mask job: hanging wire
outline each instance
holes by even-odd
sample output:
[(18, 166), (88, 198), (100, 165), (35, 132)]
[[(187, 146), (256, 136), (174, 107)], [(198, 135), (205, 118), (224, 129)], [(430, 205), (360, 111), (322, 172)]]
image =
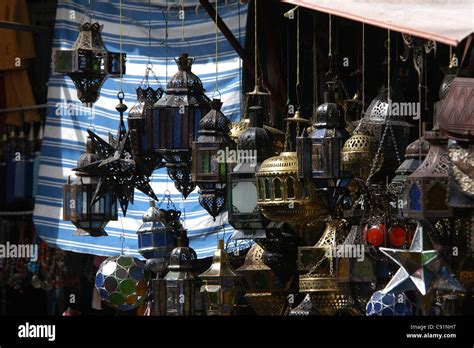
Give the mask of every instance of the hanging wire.
[(365, 24), (366, 23), (362, 22), (362, 111), (363, 115), (365, 111)]
[(328, 30), (329, 34), (329, 41), (328, 46), (329, 44), (328, 53), (330, 70), (332, 69), (332, 16), (333, 15), (329, 14), (329, 26)]
[(151, 40), (152, 42), (151, 35), (151, 0), (148, 0), (148, 39), (149, 37), (148, 46), (148, 65), (152, 64), (151, 63)]
[(300, 101), (300, 97), (299, 93), (300, 89), (300, 12), (301, 11), (297, 10), (297, 44), (297, 58), (296, 56), (297, 62), (297, 67), (296, 65), (297, 73), (296, 91), (296, 95), (298, 106), (298, 110), (301, 106)]
[(453, 58), (452, 47), (450, 44), (449, 49), (449, 68), (452, 68), (453, 66)]
[(184, 27), (184, 19), (185, 17), (184, 12), (185, 14), (184, 5), (184, 0), (181, 0), (181, 37), (182, 35), (181, 41), (184, 41), (185, 34)]
[(391, 80), (390, 82), (391, 66), (390, 43), (390, 29), (388, 29), (387, 32), (387, 77), (387, 101), (390, 102), (391, 98), (391, 93), (390, 86)]
[(317, 65), (317, 39), (316, 32), (317, 34), (316, 28), (317, 30), (316, 19), (316, 14), (313, 14), (313, 114), (315, 115), (318, 104), (318, 86)]
[(216, 69), (216, 82), (215, 93), (219, 93), (218, 82), (218, 24), (217, 26), (218, 20), (218, 1), (220, 0), (216, 0), (215, 13), (215, 49)]
[(258, 54), (258, 49), (257, 22), (257, 18), (258, 0), (255, 0), (254, 7), (254, 86), (257, 86), (258, 78), (258, 64), (257, 66), (258, 58), (257, 60)]
[(120, 15), (119, 13), (120, 27), (120, 38), (119, 42), (120, 46), (120, 92), (124, 93), (123, 92), (123, 65), (122, 42), (122, 0), (120, 0), (119, 9)]
[[(243, 104), (243, 95), (242, 91), (243, 87), (242, 70), (242, 60), (239, 56), (239, 79), (241, 92), (240, 93), (240, 102), (239, 106), (240, 110), (240, 119), (242, 119), (242, 115), (243, 109), (242, 110)], [(237, 0), (238, 14), (238, 27), (239, 43), (241, 46), (241, 15), (240, 4), (240, 0)]]

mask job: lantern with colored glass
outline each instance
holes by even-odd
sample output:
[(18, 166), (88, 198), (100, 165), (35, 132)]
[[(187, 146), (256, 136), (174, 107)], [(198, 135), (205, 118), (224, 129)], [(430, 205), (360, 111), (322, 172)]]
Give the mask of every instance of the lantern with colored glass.
[[(102, 236), (107, 235), (104, 229), (109, 221), (118, 219), (117, 210), (116, 198), (113, 192), (108, 192), (102, 196), (94, 203), (91, 203), (98, 184), (99, 178), (77, 171), (76, 173), (77, 177), (72, 183), (68, 177), (68, 181), (63, 188), (63, 220), (72, 222), (77, 227), (76, 235)], [(78, 163), (78, 168), (85, 166), (99, 160), (99, 156), (94, 153), (91, 139), (87, 138), (86, 152), (79, 157)]]
[(143, 222), (137, 232), (138, 238), (138, 250), (141, 255), (147, 259), (150, 260), (153, 265), (150, 269), (154, 272), (159, 274), (165, 271), (168, 264), (171, 252), (176, 245), (176, 240), (173, 229), (167, 222), (165, 216), (165, 212), (155, 207), (155, 202), (151, 199), (149, 208), (142, 217)]
[(198, 314), (202, 308), (202, 304), (200, 291), (201, 283), (197, 273), (196, 274), (197, 266), (196, 264), (197, 258), (195, 251), (189, 247), (189, 241), (186, 235), (186, 230), (181, 228), (178, 240), (178, 246), (172, 250), (170, 258), (170, 263), (168, 267), (168, 272), (164, 278), (155, 280), (157, 282), (156, 289), (160, 294), (160, 298), (165, 302), (160, 306), (155, 306), (158, 315), (183, 316)]
[(251, 238), (259, 231), (265, 232), (264, 230), (268, 225), (271, 222), (262, 215), (257, 205), (258, 196), (257, 198), (256, 180), (255, 175), (259, 168), (262, 161), (271, 156), (272, 152), (271, 146), (272, 144), (268, 132), (263, 128), (262, 107), (251, 107), (249, 127), (242, 132), (237, 143), (237, 154), (243, 154), (242, 158), (238, 158), (238, 163), (233, 170), (228, 176), (228, 221), (235, 229), (240, 230)]
[(334, 214), (346, 187), (350, 180), (350, 173), (342, 169), (341, 154), (345, 141), (348, 139), (348, 134), (345, 128), (345, 124), (343, 110), (335, 101), (337, 97), (334, 90), (334, 82), (328, 82), (328, 92), (325, 92), (325, 103), (317, 107), (316, 120), (313, 131), (306, 137), (298, 137), (297, 142), (298, 164), (298, 174), (299, 178), (308, 179), (312, 179), (315, 184), (317, 192), (323, 203), (330, 214)]
[(136, 90), (137, 96), (137, 100), (135, 104), (130, 110), (128, 117), (128, 123), (131, 141), (133, 157), (138, 171), (145, 174), (150, 175), (158, 167), (162, 164), (162, 157), (160, 153), (153, 148), (153, 134), (149, 130), (149, 126), (151, 122), (151, 112), (149, 112), (157, 101), (162, 96), (163, 92), (161, 86), (156, 89), (152, 88), (149, 82), (149, 74), (152, 73), (158, 83), (157, 78), (151, 67), (147, 66), (145, 76)]
[(201, 288), (201, 292), (203, 299), (207, 315), (216, 315), (227, 316), (231, 315), (233, 308), (237, 302), (240, 291), (240, 278), (229, 265), (227, 255), (224, 250), (224, 240), (219, 239), (217, 248), (213, 257), (212, 264), (209, 269), (200, 275), (203, 284)]
[(102, 25), (87, 22), (80, 25), (79, 30), (79, 34), (74, 44), (72, 49), (62, 50), (55, 50), (53, 57), (53, 73), (67, 74), (75, 84), (78, 98), (85, 104), (92, 104), (99, 98), (101, 86), (108, 76), (115, 77), (125, 73), (125, 62), (126, 54), (122, 54), (115, 52), (109, 52), (104, 45), (101, 35)]
[(218, 99), (212, 100), (212, 108), (201, 121), (198, 140), (194, 142), (192, 155), (193, 161), (193, 181), (200, 187), (199, 196), (199, 203), (214, 219), (218, 215), (226, 208), (226, 193), (227, 175), (231, 168), (231, 164), (227, 155), (230, 151), (235, 151), (235, 143), (230, 139), (229, 135), (231, 123), (224, 115), (221, 111), (222, 102)]

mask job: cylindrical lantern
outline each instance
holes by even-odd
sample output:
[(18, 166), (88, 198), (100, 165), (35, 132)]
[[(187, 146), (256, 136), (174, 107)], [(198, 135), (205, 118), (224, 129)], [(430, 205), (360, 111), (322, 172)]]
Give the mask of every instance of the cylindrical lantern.
[(228, 262), (227, 255), (224, 250), (224, 240), (219, 239), (217, 248), (214, 254), (211, 267), (199, 276), (203, 283), (201, 290), (207, 315), (216, 315), (227, 316), (231, 315), (233, 308), (237, 301), (240, 290), (240, 277), (233, 271)]
[[(92, 203), (92, 200), (96, 191), (98, 183), (98, 178), (78, 171), (76, 173), (77, 177), (71, 184), (70, 177), (63, 188), (63, 220), (72, 222), (77, 227), (76, 234), (79, 235), (102, 236), (107, 235), (104, 228), (110, 220), (118, 220), (116, 199), (113, 192), (108, 192), (101, 196), (96, 202)], [(87, 142), (86, 152), (79, 157), (78, 164), (78, 168), (85, 166), (99, 160), (99, 157), (93, 153), (91, 139), (88, 137)]]

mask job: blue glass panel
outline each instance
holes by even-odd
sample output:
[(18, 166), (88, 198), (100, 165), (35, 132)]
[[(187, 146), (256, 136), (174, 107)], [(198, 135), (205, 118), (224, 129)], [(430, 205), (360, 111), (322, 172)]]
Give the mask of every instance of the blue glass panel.
[(178, 148), (182, 148), (182, 144), (181, 137), (183, 136), (187, 136), (187, 134), (182, 134), (183, 132), (182, 126), (183, 122), (183, 117), (185, 117), (185, 114), (180, 114), (178, 109), (176, 114), (174, 118), (174, 125), (170, 123), (171, 130), (170, 131), (169, 136), (173, 136), (173, 148), (178, 149)]
[(155, 150), (160, 148), (159, 143), (160, 145), (160, 119), (160, 115), (158, 110), (153, 110), (151, 115), (152, 119), (152, 125), (153, 143), (153, 147)]
[(151, 234), (145, 233), (147, 234), (140, 234), (138, 238), (139, 249), (140, 248), (144, 248), (153, 246), (152, 245), (152, 239)]
[(415, 184), (413, 184), (412, 188), (411, 188), (409, 193), (410, 197), (410, 210), (419, 211), (421, 210), (420, 195), (420, 191), (417, 185)]

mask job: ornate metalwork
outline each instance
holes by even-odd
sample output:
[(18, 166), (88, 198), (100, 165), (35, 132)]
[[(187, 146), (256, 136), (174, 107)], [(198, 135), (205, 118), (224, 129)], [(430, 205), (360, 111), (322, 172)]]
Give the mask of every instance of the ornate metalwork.
[(406, 62), (409, 59), (411, 51), (414, 67), (417, 72), (419, 77), (419, 81), (421, 82), (424, 71), (424, 54), (428, 54), (433, 51), (436, 52), (436, 41), (422, 39), (408, 34), (402, 33), (402, 37), (405, 45), (405, 48), (402, 56), (401, 57), (402, 61)]

